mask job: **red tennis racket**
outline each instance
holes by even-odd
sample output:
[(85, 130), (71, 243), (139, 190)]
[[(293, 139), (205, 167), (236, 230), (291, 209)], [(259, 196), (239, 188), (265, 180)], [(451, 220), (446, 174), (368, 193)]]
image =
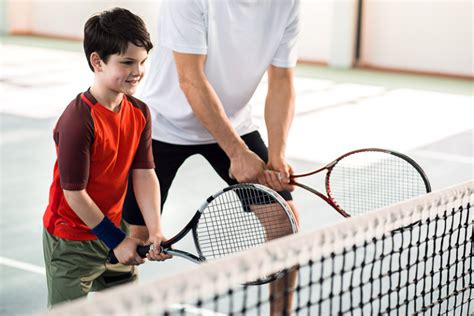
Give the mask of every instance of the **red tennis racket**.
[[(390, 150), (374, 148), (368, 148), (351, 151), (341, 156), (325, 166), (314, 171), (290, 176), (290, 183), (313, 193), (324, 200), (343, 216), (348, 217), (361, 214), (430, 192), (431, 186), (422, 168), (411, 158), (403, 154)], [(296, 180), (313, 175), (326, 171), (325, 182), (326, 195), (304, 184)]]

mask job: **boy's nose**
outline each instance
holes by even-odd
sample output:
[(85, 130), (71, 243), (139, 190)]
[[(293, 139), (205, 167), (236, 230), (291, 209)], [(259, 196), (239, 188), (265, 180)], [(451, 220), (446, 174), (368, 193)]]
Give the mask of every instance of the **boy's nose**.
[(138, 67), (134, 67), (132, 70), (132, 74), (133, 76), (137, 76), (141, 74), (142, 70), (141, 67), (137, 66)]
[(135, 65), (132, 70), (132, 75), (136, 76), (140, 76), (144, 71), (144, 65), (137, 64), (139, 65)]

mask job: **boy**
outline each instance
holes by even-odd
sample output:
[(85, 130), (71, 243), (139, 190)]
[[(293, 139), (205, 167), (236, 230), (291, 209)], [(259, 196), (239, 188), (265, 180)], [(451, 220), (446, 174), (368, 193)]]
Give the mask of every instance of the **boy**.
[[(102, 289), (135, 280), (137, 276), (135, 266), (145, 262), (136, 252), (136, 246), (144, 243), (140, 240), (128, 237), (120, 228), (122, 213), (122, 206), (127, 188), (127, 180), (130, 169), (134, 187), (146, 224), (152, 232), (149, 242), (159, 245), (164, 238), (161, 230), (159, 184), (153, 169), (154, 165), (151, 147), (151, 126), (149, 110), (145, 104), (132, 96), (144, 74), (144, 63), (152, 46), (145, 24), (139, 17), (124, 9), (116, 8), (91, 17), (86, 23), (84, 30), (84, 49), (89, 65), (95, 76), (94, 82), (90, 89), (78, 95), (68, 106), (59, 119), (53, 133), (57, 155), (48, 205), (43, 218), (44, 225), (43, 246), (48, 288), (48, 306), (87, 295), (89, 291)], [(107, 264), (105, 259), (112, 249), (120, 263), (115, 265)], [(152, 251), (148, 256), (151, 260), (165, 260), (171, 256)]]

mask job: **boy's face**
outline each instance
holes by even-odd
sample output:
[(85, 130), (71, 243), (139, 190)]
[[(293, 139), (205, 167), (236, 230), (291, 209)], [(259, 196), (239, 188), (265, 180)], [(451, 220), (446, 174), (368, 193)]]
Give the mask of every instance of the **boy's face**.
[(127, 95), (133, 95), (136, 91), (138, 84), (143, 77), (145, 68), (144, 63), (148, 56), (148, 54), (145, 48), (136, 46), (131, 43), (129, 43), (126, 51), (122, 54), (114, 54), (109, 56), (107, 63), (101, 61), (100, 71), (96, 71), (96, 76), (100, 84), (105, 86), (109, 90), (119, 93), (123, 93)]

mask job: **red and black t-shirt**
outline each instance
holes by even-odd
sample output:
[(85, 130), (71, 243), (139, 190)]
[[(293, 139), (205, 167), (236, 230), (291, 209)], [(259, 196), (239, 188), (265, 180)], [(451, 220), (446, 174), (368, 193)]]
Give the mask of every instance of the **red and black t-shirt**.
[(130, 96), (124, 96), (119, 112), (114, 112), (99, 104), (89, 91), (79, 94), (68, 106), (59, 119), (53, 132), (57, 155), (57, 160), (54, 166), (53, 181), (50, 189), (49, 202), (43, 218), (44, 225), (48, 232), (61, 238), (72, 240), (92, 240), (97, 238), (69, 206), (64, 197), (63, 189), (72, 191), (85, 189), (92, 199), (100, 209), (115, 225), (119, 226), (122, 214), (122, 205), (126, 194), (129, 169), (150, 169), (154, 168), (153, 156), (151, 148), (151, 127), (150, 114), (147, 106), (142, 102)]

